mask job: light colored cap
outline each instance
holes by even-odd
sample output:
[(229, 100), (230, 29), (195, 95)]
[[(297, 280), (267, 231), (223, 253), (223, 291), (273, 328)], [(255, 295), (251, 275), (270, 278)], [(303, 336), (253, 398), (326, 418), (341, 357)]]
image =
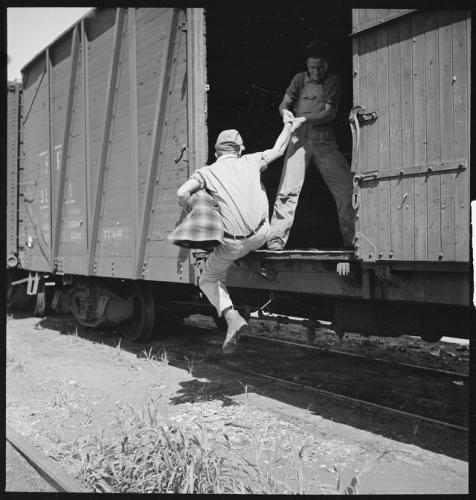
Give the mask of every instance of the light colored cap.
[(224, 130), (218, 135), (215, 147), (216, 150), (225, 151), (240, 151), (244, 149), (243, 141), (241, 136), (236, 129), (230, 129), (228, 130)]

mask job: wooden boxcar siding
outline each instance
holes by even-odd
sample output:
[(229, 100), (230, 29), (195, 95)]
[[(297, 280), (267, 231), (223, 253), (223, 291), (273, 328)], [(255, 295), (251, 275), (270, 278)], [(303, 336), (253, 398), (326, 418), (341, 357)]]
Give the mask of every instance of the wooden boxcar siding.
[[(176, 189), (189, 175), (189, 135), (188, 119), (187, 32), (185, 9), (115, 9), (112, 17), (110, 12), (96, 11), (75, 26), (24, 70), (26, 109), (33, 103), (24, 128), (26, 140), (21, 185), (35, 195), (33, 207), (41, 218), (38, 225), (42, 227), (46, 259), (36, 242), (30, 251), (27, 247), (27, 235), (34, 235), (34, 223), (26, 219), (25, 235), (21, 244), (27, 255), (27, 268), (42, 271), (54, 270), (65, 273), (177, 281), (190, 281), (191, 267), (182, 265), (190, 256), (166, 240), (182, 213), (176, 199)], [(60, 231), (54, 241), (50, 240), (51, 222)]]
[(363, 30), (371, 28), (377, 25), (381, 24), (408, 14), (414, 11), (416, 9), (353, 9), (353, 20), (352, 33), (356, 33)]
[(189, 176), (189, 170), (188, 161), (182, 161), (181, 151), (188, 143), (188, 127), (187, 98), (188, 92), (187, 71), (187, 36), (186, 31), (180, 29), (181, 23), (185, 22), (185, 12), (180, 12), (175, 21), (178, 28), (169, 40), (169, 58), (167, 72), (171, 74), (166, 80), (166, 86), (163, 90), (163, 105), (166, 118), (162, 130), (161, 147), (158, 160), (156, 182), (157, 186), (152, 205), (155, 209), (151, 216), (147, 233), (149, 237), (145, 251), (145, 260), (148, 264), (144, 271), (147, 279), (164, 279), (168, 281), (175, 280), (178, 272), (179, 279), (183, 279), (188, 272), (188, 266), (183, 266), (188, 254), (180, 251), (175, 266), (160, 261), (172, 258), (177, 255), (177, 251), (166, 238), (176, 225), (180, 212), (175, 195), (177, 187)]
[[(73, 264), (79, 273), (84, 273), (86, 269), (87, 234), (86, 177), (84, 173), (85, 164), (84, 157), (84, 137), (85, 118), (83, 85), (82, 48), (79, 40), (80, 35), (77, 31), (74, 36), (77, 61), (75, 64), (70, 57), (53, 67), (51, 87), (54, 98), (54, 113), (52, 122), (53, 180), (54, 178), (53, 217), (54, 223), (59, 225), (54, 232), (58, 239), (53, 246), (53, 253), (62, 256), (63, 261), (62, 266), (71, 267)], [(57, 200), (59, 196), (63, 196), (61, 200)], [(63, 190), (58, 189), (63, 184)], [(66, 159), (62, 152), (66, 152)]]
[(21, 87), (17, 84), (8, 84), (7, 111), (7, 210), (6, 214), (7, 218), (7, 234), (6, 247), (7, 257), (17, 255), (18, 245), (18, 169), (19, 144), (19, 128), (21, 108)]
[[(361, 182), (357, 228), (358, 238), (358, 256), (365, 260), (456, 261), (469, 261), (469, 158), (470, 18), (466, 11), (441, 10), (415, 13), (389, 24), (358, 34), (354, 41), (354, 105), (364, 105), (367, 111), (379, 110), (378, 120), (361, 126), (359, 173), (378, 171), (379, 176), (402, 170), (404, 175), (377, 179), (368, 179)], [(466, 169), (415, 175), (404, 174), (409, 168), (438, 166), (446, 162), (465, 163)]]
[(47, 55), (45, 59), (36, 61), (33, 67), (28, 85), (23, 92), (23, 127), (24, 143), (21, 150), (21, 166), (19, 182), (20, 201), (19, 206), (19, 217), (21, 221), (19, 240), (19, 247), (24, 248), (24, 259), (22, 263), (25, 267), (41, 271), (49, 271), (51, 267), (51, 218), (50, 153), (48, 117), (50, 109), (49, 90), (48, 82), (49, 76), (49, 69), (46, 63)]

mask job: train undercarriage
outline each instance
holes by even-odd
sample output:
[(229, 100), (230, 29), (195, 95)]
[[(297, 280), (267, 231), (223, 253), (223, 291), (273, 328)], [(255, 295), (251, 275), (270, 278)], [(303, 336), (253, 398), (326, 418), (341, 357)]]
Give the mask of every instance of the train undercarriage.
[[(196, 313), (212, 316), (220, 329), (227, 329), (223, 319), (218, 317), (214, 309), (196, 286), (105, 278), (35, 273), (10, 269), (6, 308), (20, 307), (37, 316), (43, 316), (49, 312), (71, 314), (79, 325), (92, 328), (103, 327), (116, 327), (124, 338), (137, 342), (145, 342), (154, 337), (159, 337), (162, 326)], [(248, 320), (253, 312), (261, 319), (279, 319), (285, 323), (289, 317), (299, 318), (308, 330), (308, 338), (312, 339), (315, 331), (324, 325), (334, 331), (341, 340), (346, 333), (392, 337), (403, 335), (416, 335), (429, 342), (436, 342), (444, 336), (463, 338), (469, 338), (473, 319), (469, 307), (424, 304), (371, 299), (360, 299), (277, 291), (261, 289), (230, 288), (230, 294), (237, 308)]]

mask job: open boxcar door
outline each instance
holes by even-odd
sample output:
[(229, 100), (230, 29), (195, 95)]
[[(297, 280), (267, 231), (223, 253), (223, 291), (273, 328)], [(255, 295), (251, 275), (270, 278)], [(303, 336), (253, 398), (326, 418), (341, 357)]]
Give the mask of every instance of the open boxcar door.
[(470, 206), (469, 159), (470, 129), (470, 10), (409, 10), (353, 9), (353, 84), (354, 106), (350, 119), (354, 142), (352, 168), (354, 175), (354, 205), (357, 209), (356, 242), (357, 256), (365, 262), (385, 261), (454, 262), (469, 262)]

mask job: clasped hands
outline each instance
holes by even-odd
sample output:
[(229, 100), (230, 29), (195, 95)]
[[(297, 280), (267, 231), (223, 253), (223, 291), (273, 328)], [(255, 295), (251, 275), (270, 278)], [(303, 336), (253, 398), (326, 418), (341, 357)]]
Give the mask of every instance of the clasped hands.
[(292, 130), (293, 132), (299, 128), (306, 120), (306, 118), (304, 117), (294, 117), (293, 113), (290, 111), (284, 108), (283, 113), (283, 122), (284, 124), (288, 123), (292, 123)]

